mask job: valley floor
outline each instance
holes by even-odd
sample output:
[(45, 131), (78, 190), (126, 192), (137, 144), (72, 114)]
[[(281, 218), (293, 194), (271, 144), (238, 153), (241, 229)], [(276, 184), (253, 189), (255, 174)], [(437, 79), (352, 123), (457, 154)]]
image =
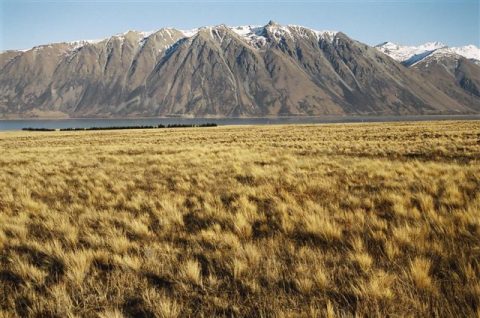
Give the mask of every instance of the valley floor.
[(317, 316), (415, 316), (472, 317), (480, 314), (480, 121), (443, 121), (437, 122), (228, 127), (84, 132), (0, 132), (0, 316), (111, 317), (244, 316), (260, 317)]

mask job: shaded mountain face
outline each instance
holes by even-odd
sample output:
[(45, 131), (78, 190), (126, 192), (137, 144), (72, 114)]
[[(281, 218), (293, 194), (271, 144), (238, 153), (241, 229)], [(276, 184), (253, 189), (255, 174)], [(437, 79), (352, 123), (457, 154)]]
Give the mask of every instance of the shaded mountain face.
[[(97, 42), (60, 43), (36, 47), (25, 52), (10, 51), (0, 54), (0, 117), (121, 117), (144, 116), (217, 116), (221, 117), (256, 116), (372, 114), (417, 114), (466, 113), (478, 111), (478, 107), (448, 92), (435, 81), (426, 81), (419, 68), (408, 68), (376, 49), (356, 41), (339, 32), (321, 32), (298, 26), (283, 26), (271, 22), (264, 26), (227, 27), (223, 25), (186, 31), (165, 28), (150, 34), (132, 31)], [(467, 65), (458, 70), (458, 82), (473, 92), (478, 88), (477, 73)]]
[(387, 42), (380, 45), (376, 46), (377, 49), (389, 55), (406, 66), (417, 71), (423, 78), (453, 99), (466, 106), (476, 111), (480, 111), (480, 49), (472, 45), (450, 48), (441, 43), (437, 42), (427, 43), (418, 47), (400, 46), (390, 42)]

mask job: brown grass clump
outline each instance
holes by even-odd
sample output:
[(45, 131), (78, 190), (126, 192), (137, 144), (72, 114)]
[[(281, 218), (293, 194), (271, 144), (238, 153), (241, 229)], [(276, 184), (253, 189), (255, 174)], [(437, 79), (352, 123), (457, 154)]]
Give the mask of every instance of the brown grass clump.
[(479, 121), (437, 122), (195, 128), (187, 129), (34, 133), (0, 133), (0, 317), (162, 317), (209, 316), (290, 317), (410, 316), (475, 317), (480, 313), (480, 127)]
[(431, 263), (428, 259), (416, 257), (411, 263), (410, 266), (410, 274), (412, 278), (414, 284), (418, 289), (428, 291), (435, 291), (434, 284), (432, 278), (429, 273), (431, 269)]

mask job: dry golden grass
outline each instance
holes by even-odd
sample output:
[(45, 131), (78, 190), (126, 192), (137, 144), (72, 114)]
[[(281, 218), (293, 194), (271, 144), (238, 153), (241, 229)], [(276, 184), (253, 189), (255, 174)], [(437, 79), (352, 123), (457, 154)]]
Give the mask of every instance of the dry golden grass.
[(285, 126), (225, 127), (194, 129), (142, 130), (99, 132), (1, 133), (0, 141), (0, 316), (43, 317), (135, 317), (226, 316), (277, 317), (410, 316), (476, 317), (480, 312), (480, 122), (452, 122)]

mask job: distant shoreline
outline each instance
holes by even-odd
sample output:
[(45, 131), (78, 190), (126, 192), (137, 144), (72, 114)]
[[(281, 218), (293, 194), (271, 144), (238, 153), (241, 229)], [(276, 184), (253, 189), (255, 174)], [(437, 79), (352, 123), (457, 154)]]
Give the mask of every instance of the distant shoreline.
[(313, 116), (307, 117), (303, 116), (289, 117), (266, 117), (206, 118), (154, 117), (142, 118), (110, 118), (106, 119), (96, 118), (40, 119), (18, 119), (0, 120), (0, 131), (19, 131), (25, 128), (29, 128), (33, 130), (87, 130), (94, 127), (98, 130), (108, 127), (123, 127), (170, 126), (196, 126), (214, 123), (219, 126), (271, 125), (288, 125), (331, 124), (397, 122), (439, 121), (474, 120), (480, 120), (480, 114), (471, 114), (469, 115), (421, 115), (389, 116)]
[(41, 128), (25, 127), (20, 130), (25, 131), (37, 131), (41, 132), (50, 131), (88, 131), (111, 130), (119, 130), (142, 129), (159, 129), (182, 128), (196, 128), (217, 127), (217, 123), (206, 123), (204, 124), (177, 124), (161, 125), (163, 124), (158, 125), (138, 126), (114, 126), (96, 127), (74, 128), (76, 127), (60, 128), (55, 129), (53, 128)]
[(163, 120), (172, 120), (176, 119), (181, 120), (233, 120), (238, 119), (238, 120), (261, 119), (305, 119), (309, 118), (316, 119), (323, 119), (327, 120), (332, 119), (359, 119), (366, 118), (364, 119), (377, 118), (423, 118), (462, 117), (467, 118), (471, 117), (480, 118), (480, 113), (476, 114), (423, 114), (401, 115), (393, 115), (383, 114), (375, 115), (318, 115), (310, 116), (306, 115), (270, 116), (259, 116), (237, 117), (210, 116), (202, 117), (180, 116), (173, 116), (135, 117), (18, 117), (6, 118), (0, 117), (0, 121), (40, 121), (45, 120), (52, 121), (75, 120), (152, 120), (156, 119)]

